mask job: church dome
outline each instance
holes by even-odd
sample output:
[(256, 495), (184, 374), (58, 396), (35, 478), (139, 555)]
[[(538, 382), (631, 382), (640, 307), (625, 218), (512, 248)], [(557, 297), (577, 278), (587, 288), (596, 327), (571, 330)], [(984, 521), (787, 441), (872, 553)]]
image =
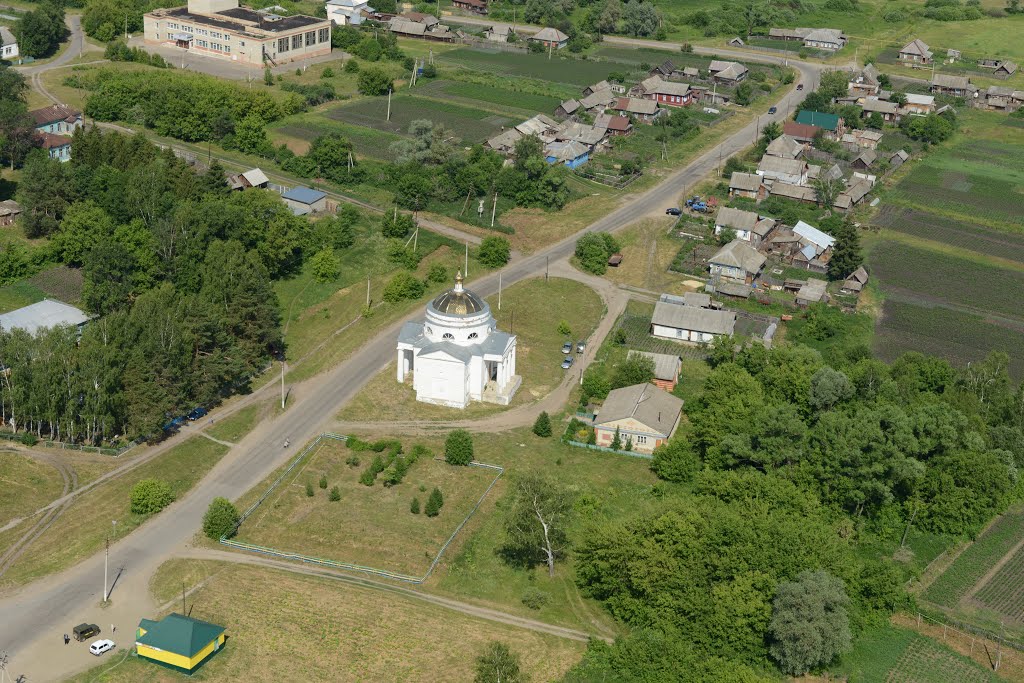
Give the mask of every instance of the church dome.
[(431, 307), (438, 313), (445, 315), (456, 315), (463, 316), (479, 314), (489, 309), (486, 303), (475, 293), (463, 287), (463, 278), (460, 271), (456, 277), (455, 286), (435, 298), (431, 303)]

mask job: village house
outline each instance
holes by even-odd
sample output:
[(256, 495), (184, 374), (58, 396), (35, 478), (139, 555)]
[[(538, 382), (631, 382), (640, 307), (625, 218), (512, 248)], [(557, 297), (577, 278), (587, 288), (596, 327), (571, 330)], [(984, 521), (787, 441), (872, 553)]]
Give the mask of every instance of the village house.
[(483, 0), (452, 0), (452, 6), (457, 9), (460, 9), (473, 14), (482, 15), (486, 15), (488, 12), (487, 3)]
[(625, 94), (626, 90), (624, 86), (618, 83), (612, 83), (606, 80), (602, 80), (583, 89), (582, 94), (585, 98), (586, 97), (596, 93), (604, 91), (610, 91), (617, 94)]
[(866, 285), (869, 279), (868, 273), (863, 266), (859, 266), (850, 276), (846, 278), (839, 291), (844, 294), (859, 294)]
[(536, 135), (542, 142), (547, 143), (555, 141), (555, 132), (560, 124), (543, 114), (538, 114), (523, 122), (514, 127), (522, 136)]
[(67, 326), (74, 327), (80, 332), (91, 318), (88, 314), (73, 306), (53, 299), (44, 298), (43, 300), (6, 313), (0, 314), (0, 330), (8, 332), (17, 329), (23, 330), (33, 336), (44, 330), (59, 326)]
[(951, 48), (947, 50), (947, 62), (952, 63), (958, 61), (962, 59), (962, 55), (961, 51)]
[(869, 193), (873, 186), (873, 181), (864, 177), (857, 178), (856, 173), (845, 190), (837, 196), (832, 207), (845, 211), (850, 209), (862, 200)]
[(205, 661), (216, 653), (224, 646), (226, 638), (223, 627), (176, 613), (172, 613), (157, 621), (142, 619), (137, 627), (135, 646), (138, 657), (158, 664), (171, 670), (190, 675), (202, 666)]
[(801, 159), (792, 159), (765, 155), (760, 161), (756, 173), (769, 180), (774, 180), (799, 185), (807, 184), (809, 168), (807, 162)]
[(835, 114), (812, 111), (813, 110), (800, 110), (796, 118), (796, 123), (819, 127), (823, 132), (825, 138), (839, 141), (845, 131), (845, 124), (843, 119), (839, 116)]
[(588, 146), (576, 141), (557, 141), (548, 144), (545, 148), (545, 158), (548, 163), (553, 164), (561, 163), (571, 169), (575, 169), (584, 164), (589, 160), (589, 155), (590, 149)]
[(744, 241), (734, 240), (720, 249), (708, 261), (711, 275), (747, 284), (751, 284), (760, 274), (766, 260), (765, 256)]
[(809, 261), (817, 259), (826, 263), (829, 258), (836, 239), (831, 236), (801, 220), (791, 229), (800, 239), (802, 255)]
[(661, 64), (652, 68), (647, 75), (652, 76), (657, 76), (667, 80), (681, 80), (690, 77), (699, 77), (699, 73), (696, 69), (689, 67), (681, 70), (677, 68), (671, 60), (667, 60)]
[(575, 99), (569, 99), (562, 102), (555, 110), (555, 115), (564, 118), (574, 115), (579, 110), (581, 105), (580, 102)]
[(832, 51), (837, 51), (846, 45), (847, 39), (840, 30), (828, 28), (817, 28), (808, 32), (803, 39), (803, 46), (810, 48)]
[(971, 83), (969, 77), (944, 74), (939, 73), (933, 75), (930, 85), (930, 91), (933, 93), (965, 98), (971, 98), (977, 96), (978, 88)]
[(808, 306), (814, 303), (827, 303), (829, 299), (826, 291), (827, 287), (827, 281), (815, 278), (811, 278), (802, 284), (796, 294), (795, 303), (799, 306)]
[(487, 140), (484, 144), (484, 146), (494, 151), (507, 155), (511, 153), (514, 149), (515, 145), (523, 136), (516, 128), (510, 128)]
[(169, 45), (210, 56), (223, 58), (237, 63), (263, 66), (268, 63), (274, 65), (331, 54), (331, 20), (302, 15), (282, 16), (241, 7), (237, 0), (190, 0), (185, 7), (155, 9), (143, 15), (145, 43), (151, 45)]
[(282, 195), (282, 199), (295, 215), (304, 215), (315, 213), (323, 212), (327, 210), (327, 198), (325, 193), (321, 191), (302, 186), (298, 186), (289, 190)]
[(609, 88), (605, 88), (600, 90), (590, 92), (580, 99), (580, 106), (586, 111), (592, 113), (601, 113), (617, 99), (616, 94)]
[(928, 45), (919, 39), (915, 39), (899, 50), (898, 57), (899, 61), (921, 64), (930, 64), (933, 60), (933, 54)]
[(990, 86), (984, 95), (983, 102), (984, 107), (991, 110), (1002, 111), (1007, 113), (1011, 113), (1017, 110), (1024, 105), (1024, 90), (1016, 90), (1002, 86)]
[(874, 163), (877, 158), (877, 153), (872, 149), (864, 149), (856, 159), (851, 162), (851, 167), (860, 170), (866, 170)]
[(609, 108), (621, 115), (629, 115), (633, 116), (635, 120), (645, 123), (653, 123), (661, 113), (658, 103), (653, 100), (629, 97), (621, 97), (616, 99)]
[(697, 343), (710, 343), (718, 336), (724, 335), (729, 336), (735, 332), (736, 312), (689, 305), (680, 301), (675, 297), (668, 298), (663, 295), (656, 304), (651, 323), (650, 333), (655, 337)]
[(886, 123), (894, 123), (898, 122), (900, 118), (899, 111), (899, 106), (894, 102), (880, 99), (876, 97), (868, 97), (861, 103), (862, 111), (862, 118), (866, 119), (877, 112)]
[(339, 26), (350, 25), (359, 25), (363, 22), (364, 16), (364, 12), (369, 12), (369, 5), (367, 0), (327, 0), (326, 5), (327, 18), (334, 24)]
[(651, 359), (654, 365), (654, 378), (651, 383), (665, 391), (672, 393), (678, 382), (682, 364), (679, 355), (661, 354), (634, 350), (630, 350), (626, 360), (638, 357), (643, 357)]
[(808, 203), (817, 203), (817, 197), (813, 187), (778, 181), (771, 183), (768, 192), (768, 197), (778, 197)]
[(905, 150), (901, 149), (894, 153), (889, 158), (889, 162), (890, 168), (895, 169), (903, 165), (909, 158), (909, 154)]
[(604, 140), (606, 133), (606, 129), (601, 128), (587, 124), (571, 121), (565, 121), (557, 126), (554, 131), (554, 137), (557, 142), (574, 141), (584, 145), (589, 149), (592, 149)]
[(457, 36), (447, 25), (442, 24), (433, 16), (414, 12), (410, 12), (392, 18), (388, 25), (389, 30), (396, 35), (407, 38), (414, 38), (432, 41), (445, 42), (454, 42)]
[(1004, 79), (1008, 78), (1017, 72), (1017, 66), (1014, 62), (1006, 60), (1000, 63), (993, 72), (993, 76), (997, 78)]
[(594, 420), (594, 427), (597, 446), (610, 448), (617, 432), (623, 449), (629, 444), (631, 451), (651, 454), (656, 448), (670, 439), (680, 423), (683, 401), (653, 384), (645, 383), (612, 390), (608, 395)]
[(83, 125), (82, 113), (64, 105), (57, 104), (30, 111), (29, 115), (33, 118), (36, 132), (49, 133), (56, 135), (70, 135), (74, 133), (75, 129)]
[(633, 131), (633, 126), (628, 116), (624, 116), (603, 114), (595, 118), (594, 128), (603, 128), (609, 136), (629, 136)]
[(484, 32), (484, 38), (491, 42), (508, 43), (510, 37), (513, 33), (511, 25), (505, 24), (494, 24), (486, 29)]
[(900, 109), (900, 115), (925, 116), (935, 111), (935, 98), (931, 95), (925, 95), (913, 93), (905, 93), (906, 102)]
[(254, 168), (239, 174), (232, 174), (228, 176), (228, 183), (232, 190), (243, 190), (249, 188), (254, 188), (267, 189), (269, 180), (263, 171), (258, 168)]
[(766, 147), (766, 155), (790, 159), (795, 159), (801, 156), (804, 150), (804, 144), (792, 137), (784, 134), (776, 138)]
[(6, 227), (12, 225), (17, 218), (22, 212), (20, 204), (13, 200), (0, 201), (0, 226)]
[(759, 201), (763, 199), (767, 196), (767, 191), (761, 175), (739, 172), (733, 172), (730, 179), (729, 186), (729, 193), (730, 197), (740, 197), (752, 199)]
[(719, 83), (728, 84), (736, 84), (744, 80), (749, 75), (749, 70), (743, 65), (737, 62), (730, 61), (714, 60), (709, 64), (709, 74), (712, 80)]
[(844, 134), (842, 140), (844, 144), (856, 149), (876, 149), (883, 136), (881, 131), (870, 129), (855, 129)]
[(857, 98), (878, 95), (880, 88), (879, 73), (873, 64), (868, 64), (852, 80), (848, 82), (848, 94), (852, 97)]
[(777, 223), (775, 219), (763, 216), (756, 213), (730, 207), (724, 207), (719, 210), (715, 220), (715, 235), (720, 235), (725, 230), (732, 230), (736, 239), (748, 242), (756, 248), (764, 241), (775, 227)]
[(0, 26), (0, 53), (0, 59), (7, 60), (13, 60), (19, 56), (19, 48), (16, 38), (7, 26)]
[(544, 48), (561, 49), (567, 45), (569, 38), (566, 34), (554, 28), (548, 27), (542, 29), (528, 39), (531, 42), (541, 44)]
[(681, 107), (693, 103), (694, 95), (687, 84), (681, 83), (666, 82), (657, 76), (653, 76), (640, 83), (637, 89), (638, 96), (669, 106)]
[(787, 120), (783, 124), (783, 134), (801, 143), (806, 144), (811, 144), (821, 129), (817, 126), (799, 123)]

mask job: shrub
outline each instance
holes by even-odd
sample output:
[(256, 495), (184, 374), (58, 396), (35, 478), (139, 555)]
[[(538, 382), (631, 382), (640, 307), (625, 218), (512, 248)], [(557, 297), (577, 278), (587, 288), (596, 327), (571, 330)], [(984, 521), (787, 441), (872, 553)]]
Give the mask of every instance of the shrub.
[(328, 481), (326, 475), (322, 474), (319, 480), (319, 487), (322, 489), (327, 489), (328, 485)]
[(307, 497), (314, 497), (314, 488), (312, 482), (307, 481), (305, 488), (305, 492)]
[(485, 237), (480, 245), (478, 257), (481, 263), (489, 267), (496, 268), (507, 264), (510, 258), (510, 244), (508, 240), (502, 237), (494, 236)]
[(383, 297), (385, 301), (393, 303), (420, 298), (423, 294), (425, 290), (424, 284), (413, 275), (407, 271), (404, 270), (397, 273), (386, 285), (383, 293)]
[(340, 490), (338, 486), (332, 487), (329, 496), (329, 501), (334, 502), (340, 501), (341, 497)]
[(437, 75), (437, 70), (435, 65), (431, 64), (426, 64), (422, 69), (422, 76), (426, 78), (435, 78)]
[(217, 497), (212, 500), (208, 509), (203, 518), (203, 530), (205, 535), (214, 540), (233, 535), (240, 518), (237, 508), (228, 499), (221, 497)]
[(437, 284), (445, 282), (449, 280), (449, 276), (447, 268), (442, 263), (432, 263), (428, 270), (427, 277), (428, 282)]
[(412, 499), (410, 507), (410, 512), (413, 514), (420, 514), (420, 502), (417, 496)]
[(329, 67), (325, 68), (320, 77), (324, 79), (331, 78), (335, 76), (333, 69)]
[(131, 513), (145, 515), (157, 513), (172, 502), (174, 498), (170, 485), (166, 482), (154, 479), (143, 479), (133, 486), (130, 493), (131, 507)]
[(549, 599), (546, 593), (535, 587), (528, 587), (521, 597), (521, 602), (530, 609), (535, 610), (539, 610), (547, 603)]
[[(351, 467), (358, 467), (361, 463), (359, 456), (353, 455), (346, 459), (345, 463)], [(326, 482), (326, 479), (323, 480)]]
[(597, 275), (603, 275), (607, 269), (607, 262), (611, 255), (619, 251), (620, 246), (615, 237), (607, 233), (587, 233), (578, 240), (575, 249), (575, 255), (584, 271)]
[(474, 455), (472, 437), (466, 430), (460, 429), (456, 429), (449, 434), (445, 443), (445, 457), (448, 464), (463, 466), (468, 465), (473, 459)]
[(550, 437), (552, 434), (552, 429), (550, 417), (546, 411), (542, 411), (538, 416), (533, 426), (533, 433), (538, 436), (543, 437)]
[(360, 68), (358, 61), (354, 59), (349, 59), (345, 64), (343, 70), (347, 73), (357, 73)]
[(358, 91), (362, 94), (370, 96), (378, 96), (387, 94), (393, 88), (393, 82), (390, 76), (383, 69), (372, 67), (359, 72), (357, 83)]
[(310, 261), (311, 270), (317, 282), (324, 283), (334, 281), (340, 274), (340, 262), (333, 248), (328, 246), (315, 254)]
[(30, 432), (27, 431), (21, 435), (20, 440), (22, 444), (31, 447), (37, 444), (39, 440), (37, 436)]
[(435, 487), (431, 493), (428, 499), (424, 509), (425, 514), (429, 517), (436, 517), (439, 513), (444, 503), (441, 491)]
[(560, 335), (567, 336), (572, 336), (572, 331), (567, 321), (561, 320), (558, 325), (556, 330)]

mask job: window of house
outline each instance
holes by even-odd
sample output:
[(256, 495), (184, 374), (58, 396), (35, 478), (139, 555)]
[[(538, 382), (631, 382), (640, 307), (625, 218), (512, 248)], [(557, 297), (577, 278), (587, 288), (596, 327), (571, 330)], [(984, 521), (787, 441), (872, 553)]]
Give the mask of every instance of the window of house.
[(427, 334), (433, 334), (433, 331), (431, 327), (427, 326), (426, 329)]
[(305, 44), (307, 47), (316, 44), (316, 31), (311, 31), (306, 33), (305, 34)]
[(287, 52), (289, 49), (289, 39), (286, 37), (278, 39), (278, 52)]
[(330, 29), (326, 28), (318, 30), (318, 42), (323, 43), (330, 41)]
[(291, 45), (292, 49), (301, 49), (302, 45), (302, 34), (297, 34), (291, 37)]
[(647, 440), (647, 437), (642, 435), (636, 435), (635, 438), (636, 443), (641, 444), (646, 444)]

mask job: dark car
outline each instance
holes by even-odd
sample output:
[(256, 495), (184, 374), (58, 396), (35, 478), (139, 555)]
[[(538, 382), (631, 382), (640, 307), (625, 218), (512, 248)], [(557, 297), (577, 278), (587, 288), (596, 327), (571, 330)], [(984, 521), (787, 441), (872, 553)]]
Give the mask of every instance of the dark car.
[(585, 348), (586, 344), (584, 340), (581, 340), (577, 342), (576, 346), (576, 350), (577, 354), (581, 354), (584, 353)]
[(99, 627), (95, 624), (82, 623), (74, 627), (73, 632), (73, 636), (75, 640), (81, 642), (101, 633)]
[(771, 106), (768, 111), (769, 114), (773, 114), (772, 115), (777, 113), (777, 107), (775, 106)]
[(802, 83), (800, 84), (798, 84), (796, 88), (797, 91), (801, 91), (805, 88), (804, 87)]
[(679, 216), (681, 215), (681, 208), (673, 207), (666, 209), (666, 215)]
[(188, 421), (194, 421), (199, 419), (206, 415), (208, 412), (205, 408), (201, 407), (195, 407), (187, 416)]
[(573, 364), (574, 360), (575, 359), (571, 356), (566, 355), (561, 365), (561, 369), (569, 369)]

